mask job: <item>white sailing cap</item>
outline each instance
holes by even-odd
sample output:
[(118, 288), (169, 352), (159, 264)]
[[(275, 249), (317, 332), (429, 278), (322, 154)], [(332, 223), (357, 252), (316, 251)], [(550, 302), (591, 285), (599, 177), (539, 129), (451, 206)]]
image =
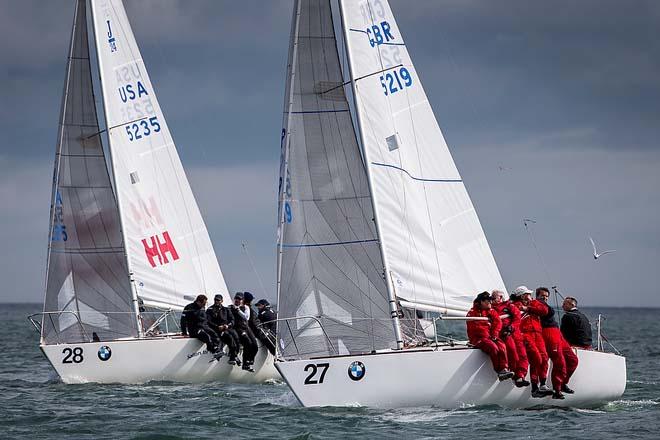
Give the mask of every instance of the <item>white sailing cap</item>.
[(528, 286), (522, 285), (516, 288), (513, 293), (516, 295), (517, 295), (521, 296), (525, 294), (530, 294), (534, 292), (527, 287)]

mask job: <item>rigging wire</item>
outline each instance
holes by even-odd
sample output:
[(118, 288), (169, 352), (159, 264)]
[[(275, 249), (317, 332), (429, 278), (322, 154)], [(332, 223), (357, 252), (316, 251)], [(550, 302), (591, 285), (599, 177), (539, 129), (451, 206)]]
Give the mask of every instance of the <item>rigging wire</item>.
[(266, 294), (266, 290), (263, 283), (262, 279), (256, 268), (252, 259), (249, 253), (247, 245), (247, 242), (243, 241), (241, 243), (242, 248), (244, 251), (248, 259), (252, 269), (256, 276), (260, 286), (262, 290), (262, 294)]
[(552, 282), (553, 277), (551, 277), (547, 266), (537, 245), (536, 241), (532, 232), (530, 228), (529, 229), (529, 224), (535, 224), (538, 222), (532, 219), (526, 218), (523, 221), (524, 226), (530, 239), (531, 243), (534, 248), (543, 271), (544, 271), (547, 281), (549, 281), (552, 286), (552, 289), (554, 293), (556, 308), (557, 312), (560, 313), (559, 302), (559, 296), (563, 297), (559, 292), (556, 285)]

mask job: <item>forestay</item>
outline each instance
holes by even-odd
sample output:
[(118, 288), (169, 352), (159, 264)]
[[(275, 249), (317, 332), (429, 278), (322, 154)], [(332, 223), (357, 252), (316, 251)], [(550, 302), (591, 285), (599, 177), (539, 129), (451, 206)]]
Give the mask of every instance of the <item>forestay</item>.
[(228, 293), (206, 228), (186, 177), (174, 143), (153, 89), (121, 0), (92, 0), (92, 12), (110, 148), (112, 167), (128, 256), (129, 269), (133, 274), (137, 294), (147, 305), (180, 308), (197, 294)]
[(42, 342), (46, 344), (89, 341), (95, 332), (101, 340), (137, 336), (136, 319), (132, 311), (132, 297), (121, 234), (117, 206), (113, 193), (101, 142), (92, 86), (89, 55), (85, 0), (78, 0), (67, 63), (56, 154), (51, 207), (46, 290), (42, 331)]
[(282, 161), (280, 183), (280, 213), (278, 267), (278, 304), (280, 317), (319, 316), (328, 339), (314, 319), (302, 319), (281, 323), (278, 328), (282, 355), (286, 357), (369, 352), (395, 346), (388, 308), (387, 290), (383, 277), (383, 266), (373, 218), (372, 202), (365, 170), (360, 154), (344, 89), (329, 0), (300, 0), (295, 3), (289, 57), (282, 139)]
[(373, 190), (387, 265), (397, 297), (419, 307), (432, 306), (445, 313), (465, 315), (476, 293), (484, 290), (503, 289), (504, 285), (476, 213), (440, 130), (387, 0), (340, 0), (355, 93), (357, 116), (360, 123), (364, 154), (371, 171)]

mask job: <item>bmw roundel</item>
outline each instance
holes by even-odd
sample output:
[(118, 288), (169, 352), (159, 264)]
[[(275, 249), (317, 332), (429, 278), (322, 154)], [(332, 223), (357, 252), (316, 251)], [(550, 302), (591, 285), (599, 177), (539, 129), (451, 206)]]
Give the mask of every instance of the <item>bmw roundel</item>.
[(349, 378), (354, 381), (359, 381), (365, 376), (366, 372), (366, 368), (364, 364), (359, 361), (354, 361), (349, 365), (348, 372)]
[(98, 358), (102, 361), (106, 361), (110, 359), (112, 353), (110, 347), (106, 346), (101, 346), (98, 351)]

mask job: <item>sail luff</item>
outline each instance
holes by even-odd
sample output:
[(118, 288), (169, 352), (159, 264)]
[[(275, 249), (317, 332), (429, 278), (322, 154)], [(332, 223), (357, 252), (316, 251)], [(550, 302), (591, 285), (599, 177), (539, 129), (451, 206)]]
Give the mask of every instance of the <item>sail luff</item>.
[[(112, 179), (115, 184), (115, 195), (118, 206), (120, 228), (124, 247), (124, 251), (123, 255), (128, 271), (130, 290), (131, 288), (132, 305), (135, 316), (139, 338), (143, 337), (143, 330), (140, 319), (139, 303), (130, 260), (127, 247), (128, 239), (124, 222), (125, 213), (122, 209), (121, 191), (117, 190), (117, 180), (115, 162), (113, 158), (113, 150), (110, 145), (108, 149)], [(97, 17), (96, 3), (91, 0), (92, 27), (97, 55), (96, 57), (99, 74), (99, 80), (101, 84), (101, 100), (103, 104), (106, 129), (108, 133), (108, 143), (112, 143), (110, 132), (111, 127), (108, 118), (109, 111), (106, 97), (104, 91), (104, 70), (102, 67), (103, 59), (100, 55), (101, 49), (100, 32), (96, 29)]]
[[(387, 288), (392, 323), (398, 349), (403, 349), (403, 341), (399, 319), (399, 314), (394, 291), (390, 274), (386, 250), (382, 243), (382, 233), (378, 216), (377, 201), (377, 197), (373, 189), (373, 181), (368, 153), (367, 149), (363, 147), (361, 151), (364, 162), (371, 198), (377, 235), (380, 242), (379, 247), (383, 264), (383, 274)], [(353, 94), (356, 121), (358, 126), (357, 133), (360, 140), (360, 146), (365, 144), (362, 126), (362, 115), (357, 104), (358, 96), (356, 88), (356, 81), (353, 74), (352, 59), (345, 16), (345, 9), (342, 4), (342, 0), (338, 0), (339, 10), (341, 18), (341, 26), (346, 47), (346, 54), (351, 86)]]

